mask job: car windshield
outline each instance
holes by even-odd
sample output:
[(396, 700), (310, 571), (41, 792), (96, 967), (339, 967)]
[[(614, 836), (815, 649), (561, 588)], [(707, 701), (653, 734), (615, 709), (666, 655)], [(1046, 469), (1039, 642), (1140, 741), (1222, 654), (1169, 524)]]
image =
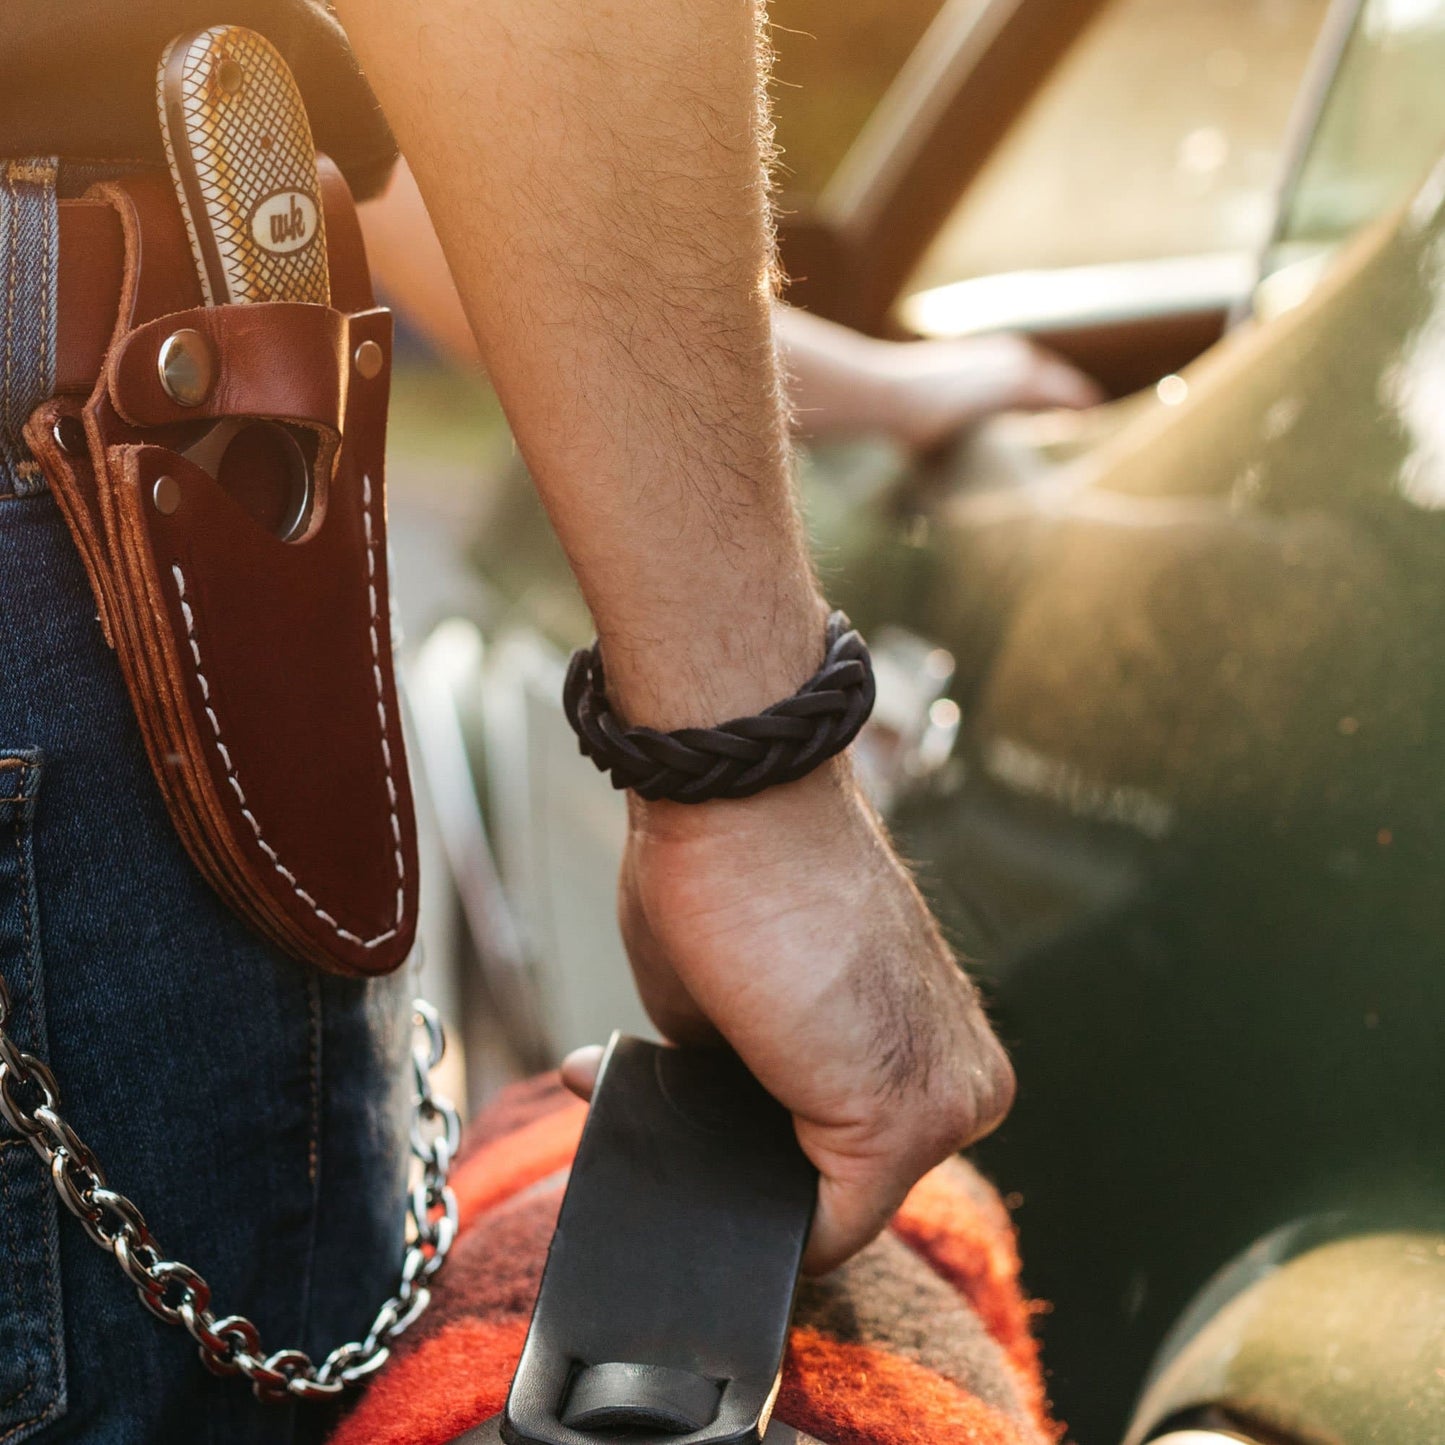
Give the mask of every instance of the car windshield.
[(1264, 259), (1261, 310), (1275, 311), (1304, 293), (1337, 245), (1364, 225), (1405, 202), (1445, 148), (1445, 0), (1366, 0), (1286, 192), (1277, 231)]
[[(980, 328), (947, 315), (955, 284), (982, 277), (1039, 282), (1039, 273), (1136, 263), (1165, 268), (1154, 280), (1175, 296), (1195, 279), (1210, 292), (1246, 289), (1273, 219), (1288, 122), (1329, 0), (1113, 0), (1058, 67), (946, 222), (903, 294), (902, 319), (924, 333)], [(989, 300), (976, 294), (993, 280), (968, 287), (969, 307)]]

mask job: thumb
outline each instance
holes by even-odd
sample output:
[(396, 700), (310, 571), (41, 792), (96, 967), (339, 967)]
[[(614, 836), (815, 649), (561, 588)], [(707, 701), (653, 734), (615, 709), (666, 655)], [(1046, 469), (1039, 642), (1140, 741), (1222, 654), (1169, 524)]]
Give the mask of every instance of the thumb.
[(588, 1045), (573, 1051), (566, 1056), (561, 1065), (561, 1078), (565, 1086), (581, 1100), (590, 1101), (596, 1085), (605, 1050), (599, 1045)]

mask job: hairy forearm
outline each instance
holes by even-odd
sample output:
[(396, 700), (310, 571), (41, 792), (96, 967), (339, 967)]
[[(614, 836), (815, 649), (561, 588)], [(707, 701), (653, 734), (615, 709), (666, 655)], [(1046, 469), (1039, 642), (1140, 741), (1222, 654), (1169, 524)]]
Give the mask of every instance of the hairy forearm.
[(754, 4), (732, 0), (698, 0), (674, 8), (627, 0), (600, 7), (554, 0), (345, 0), (337, 6), (417, 177), (491, 376), (596, 620), (618, 703), (631, 720), (662, 726), (709, 722), (768, 703), (797, 687), (821, 657), (821, 615), (789, 484), (786, 434), (770, 325), (770, 236)]
[[(462, 367), (474, 367), (481, 362), (477, 344), (443, 251), (408, 163), (400, 159), (383, 194), (361, 206), (360, 214), (372, 271), (383, 294), (440, 354)], [(893, 394), (877, 384), (875, 359), (888, 345), (777, 301), (773, 308), (774, 335), (786, 386), (793, 429), (809, 436), (887, 428), (893, 416)]]

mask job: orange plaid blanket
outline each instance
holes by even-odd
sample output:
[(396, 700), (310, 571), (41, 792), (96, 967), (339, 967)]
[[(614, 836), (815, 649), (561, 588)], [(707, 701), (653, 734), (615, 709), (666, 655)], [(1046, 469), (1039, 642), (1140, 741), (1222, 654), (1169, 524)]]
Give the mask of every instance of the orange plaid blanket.
[[(935, 1169), (914, 1189), (884, 1236), (832, 1276), (803, 1282), (776, 1416), (824, 1445), (1053, 1445), (1063, 1431), (1050, 1417), (1032, 1321), (1037, 1309), (1021, 1293), (1013, 1228), (999, 1196), (961, 1159)], [(521, 1350), (585, 1110), (551, 1076), (512, 1088), (474, 1123), (453, 1177), (462, 1228), (427, 1314), (398, 1344), (394, 1356), (332, 1438), (331, 1445), (442, 1445), (501, 1410)]]

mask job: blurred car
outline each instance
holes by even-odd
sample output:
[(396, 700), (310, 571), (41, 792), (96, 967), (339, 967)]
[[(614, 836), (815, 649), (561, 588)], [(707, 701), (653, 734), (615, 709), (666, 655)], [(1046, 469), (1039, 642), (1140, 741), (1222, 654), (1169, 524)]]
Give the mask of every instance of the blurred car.
[[(1024, 328), (1066, 352), (1123, 398), (1091, 418), (1003, 419), (921, 466), (869, 447), (814, 453), (803, 472), (826, 590), (876, 641), (880, 710), (861, 747), (866, 776), (942, 915), (989, 992), (1022, 1079), (1016, 1111), (979, 1160), (1018, 1204), (1029, 1286), (1052, 1306), (1041, 1327), (1058, 1407), (1079, 1442), (1423, 1445), (1445, 1439), (1445, 1130), (1445, 399), (1445, 0), (1254, 0), (1229, 6), (1232, 58), (1202, 46), (1194, 64), (1227, 79), (1256, 64), (1244, 36), (1289, 31), (1294, 121), (1273, 206), (1225, 219), (1237, 234), (1108, 255), (1109, 228), (1082, 216), (1093, 249), (1008, 272), (981, 270), (969, 219), (1010, 191), (1003, 167), (1037, 134), (1068, 138), (1068, 83), (1110, 37), (1154, 67), (1159, 47), (1129, 36), (1146, 0), (946, 4), (814, 209), (797, 216), (783, 244), (809, 306), (880, 332)], [(499, 491), (474, 552), (490, 598), (482, 627), (454, 621), (429, 638), (411, 666), (422, 756), (480, 968), (466, 976), (522, 1065), (639, 1022), (611, 917), (622, 803), (578, 756), (558, 704), (565, 650), (588, 636), (588, 620), (529, 488)], [(1204, 120), (1165, 148), (1202, 172), (1226, 166)], [(1160, 84), (1157, 75), (1105, 69), (1120, 92)]]

